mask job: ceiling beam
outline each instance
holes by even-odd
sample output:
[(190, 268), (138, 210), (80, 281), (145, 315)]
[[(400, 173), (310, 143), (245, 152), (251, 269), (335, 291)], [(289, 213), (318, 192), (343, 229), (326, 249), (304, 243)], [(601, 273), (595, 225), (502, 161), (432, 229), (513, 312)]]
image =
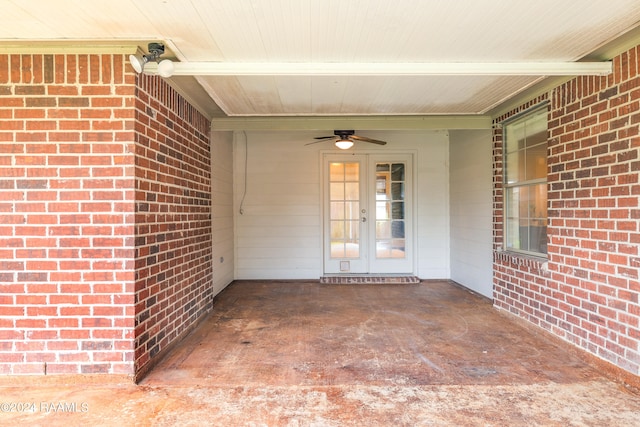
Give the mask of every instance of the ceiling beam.
[(290, 117), (241, 117), (213, 118), (212, 123), (212, 131), (268, 131), (291, 130), (322, 130), (345, 129), (376, 130), (436, 130), (491, 129), (492, 123), (490, 116), (468, 115), (450, 115), (446, 116), (322, 116)]
[[(612, 73), (612, 62), (498, 62), (476, 63), (463, 62), (441, 63), (383, 63), (379, 62), (365, 63), (249, 63), (205, 62), (176, 62), (173, 75), (208, 76), (348, 76), (404, 76), (437, 75), (521, 75), (552, 76), (606, 75)], [(157, 63), (151, 62), (145, 66), (145, 72), (152, 74), (157, 73)]]

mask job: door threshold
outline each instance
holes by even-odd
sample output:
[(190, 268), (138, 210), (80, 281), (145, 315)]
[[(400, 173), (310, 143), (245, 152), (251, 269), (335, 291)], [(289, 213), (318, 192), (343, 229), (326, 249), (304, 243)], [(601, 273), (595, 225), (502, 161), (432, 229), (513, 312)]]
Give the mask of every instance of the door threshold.
[(416, 275), (402, 274), (327, 274), (320, 277), (320, 283), (323, 284), (416, 284), (420, 283), (420, 279)]

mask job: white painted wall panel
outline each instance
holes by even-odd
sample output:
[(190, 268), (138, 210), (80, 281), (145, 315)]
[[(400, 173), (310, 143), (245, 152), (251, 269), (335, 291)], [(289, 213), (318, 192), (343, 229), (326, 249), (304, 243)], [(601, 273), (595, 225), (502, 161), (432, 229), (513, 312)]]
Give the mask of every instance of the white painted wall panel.
[(304, 144), (313, 138), (311, 134), (294, 132), (265, 132), (261, 133), (236, 133), (235, 173), (236, 233), (236, 278), (241, 279), (298, 279), (319, 278), (322, 269), (319, 164), (317, 147), (305, 147)]
[(451, 235), (451, 279), (485, 296), (492, 298), (492, 148), (490, 130), (482, 131), (451, 131), (450, 136), (450, 163)]
[[(238, 132), (235, 136), (234, 177), (236, 279), (317, 279), (323, 273), (322, 248), (321, 188), (320, 177), (321, 152), (334, 149), (330, 141), (306, 146), (314, 137), (328, 132)], [(416, 243), (417, 254), (415, 273), (422, 278), (450, 278), (449, 263), (448, 136), (445, 132), (423, 131), (410, 132), (394, 131), (362, 132), (361, 135), (388, 141), (389, 145), (382, 147), (360, 143), (354, 148), (359, 151), (376, 152), (385, 151), (411, 152), (415, 154), (416, 188)]]
[(214, 294), (218, 293), (234, 280), (234, 223), (233, 200), (233, 132), (212, 132), (211, 142), (212, 170), (212, 208), (213, 280)]

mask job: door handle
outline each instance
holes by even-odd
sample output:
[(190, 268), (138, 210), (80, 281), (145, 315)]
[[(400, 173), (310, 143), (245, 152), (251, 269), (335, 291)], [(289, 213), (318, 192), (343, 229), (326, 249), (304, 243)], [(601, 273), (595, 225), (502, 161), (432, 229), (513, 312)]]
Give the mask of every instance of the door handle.
[(362, 222), (366, 222), (367, 220), (367, 218), (366, 217), (362, 217)]

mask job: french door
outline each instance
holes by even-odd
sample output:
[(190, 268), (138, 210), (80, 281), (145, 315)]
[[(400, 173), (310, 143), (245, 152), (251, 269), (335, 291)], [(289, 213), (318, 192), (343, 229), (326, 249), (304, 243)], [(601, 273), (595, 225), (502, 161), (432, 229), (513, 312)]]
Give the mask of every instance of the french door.
[(385, 155), (377, 154), (326, 154), (323, 159), (324, 205), (324, 274), (412, 273), (414, 264), (412, 198), (412, 154)]

